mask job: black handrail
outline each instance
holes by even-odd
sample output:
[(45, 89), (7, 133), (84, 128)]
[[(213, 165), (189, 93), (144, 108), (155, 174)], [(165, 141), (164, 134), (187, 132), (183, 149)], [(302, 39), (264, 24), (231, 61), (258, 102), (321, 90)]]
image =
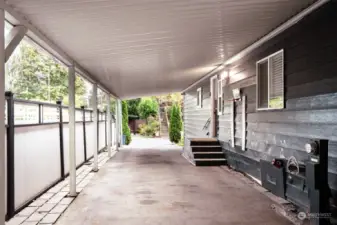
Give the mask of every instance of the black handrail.
[(211, 121), (211, 118), (209, 118), (206, 122), (202, 130), (206, 130), (209, 126)]

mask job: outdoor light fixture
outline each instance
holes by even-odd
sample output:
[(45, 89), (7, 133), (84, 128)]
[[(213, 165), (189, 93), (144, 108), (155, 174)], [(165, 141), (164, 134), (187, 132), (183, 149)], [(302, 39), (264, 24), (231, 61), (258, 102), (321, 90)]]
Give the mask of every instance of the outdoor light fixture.
[(221, 74), (220, 78), (221, 76), (221, 79), (224, 79), (228, 77), (229, 75), (229, 71), (228, 70), (224, 70)]
[(305, 144), (305, 149), (308, 154), (314, 154), (314, 155), (318, 153), (318, 147), (316, 142), (313, 142)]
[(238, 88), (232, 90), (234, 100), (241, 100), (241, 96), (240, 89)]

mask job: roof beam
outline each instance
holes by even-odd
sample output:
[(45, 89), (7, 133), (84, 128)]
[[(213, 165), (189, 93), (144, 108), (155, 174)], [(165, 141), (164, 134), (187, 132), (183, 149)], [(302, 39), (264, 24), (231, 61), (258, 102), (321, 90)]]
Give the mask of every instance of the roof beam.
[(21, 41), (25, 35), (27, 31), (27, 28), (21, 25), (19, 25), (14, 27), (13, 27), (9, 33), (7, 35), (5, 39), (5, 64)]
[[(100, 82), (78, 63), (71, 58), (66, 52), (55, 43), (48, 38), (44, 33), (37, 28), (26, 18), (15, 10), (9, 5), (4, 3), (3, 7), (6, 11), (5, 15), (5, 19), (15, 26), (24, 26), (27, 30), (26, 35), (36, 43), (48, 52), (67, 66), (74, 65), (77, 72), (88, 80), (93, 83), (97, 83), (101, 87), (106, 90), (109, 90), (105, 85)], [(110, 91), (107, 92), (111, 93), (114, 97), (119, 98), (115, 94)]]

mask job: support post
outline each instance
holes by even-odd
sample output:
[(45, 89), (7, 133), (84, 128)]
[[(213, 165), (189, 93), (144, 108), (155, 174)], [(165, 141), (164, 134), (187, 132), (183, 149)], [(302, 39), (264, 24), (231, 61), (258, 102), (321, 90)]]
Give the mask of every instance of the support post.
[(108, 157), (110, 158), (112, 154), (112, 148), (111, 150), (112, 146), (112, 126), (111, 119), (110, 100), (110, 96), (108, 93), (107, 104), (106, 121), (106, 122), (108, 126), (108, 140), (107, 144), (108, 152)]
[(64, 149), (63, 132), (63, 112), (62, 101), (60, 100), (56, 102), (59, 106), (58, 105), (59, 119), (59, 131), (60, 149), (60, 175), (62, 180), (66, 179), (65, 178), (64, 160)]
[(99, 131), (100, 127), (100, 123), (99, 125), (100, 121), (101, 117), (100, 119), (101, 115), (100, 117), (100, 112), (101, 111), (97, 110), (97, 118), (98, 116), (97, 121), (97, 148), (98, 154), (100, 150), (99, 147), (99, 143), (100, 137), (99, 139), (100, 133)]
[(69, 192), (69, 196), (74, 197), (77, 195), (76, 190), (76, 158), (75, 137), (75, 69), (73, 65), (68, 68), (68, 76), (69, 82), (68, 80), (69, 100), (69, 111), (68, 109), (69, 115), (69, 178), (70, 176), (69, 183), (70, 187)]
[(21, 25), (19, 25), (14, 27), (13, 27), (10, 32), (6, 35), (5, 42), (5, 61), (6, 63), (16, 48), (24, 37), (27, 31), (27, 28)]
[(4, 7), (4, 0), (0, 0), (0, 57), (0, 112), (0, 126), (0, 201), (2, 204), (0, 207), (0, 225), (5, 225), (5, 192), (6, 178), (5, 174), (6, 168), (5, 170), (6, 161), (5, 156), (6, 158), (5, 147), (5, 124), (4, 120), (5, 116), (5, 95), (4, 97), (5, 89), (5, 73), (4, 69), (5, 65), (5, 47), (4, 49), (5, 44), (4, 35), (5, 37), (4, 31), (5, 29), (4, 24), (5, 20), (4, 15), (5, 14)]
[[(92, 117), (94, 124), (94, 134), (98, 134), (98, 118), (97, 101), (97, 83), (94, 83), (93, 86), (93, 94), (92, 96), (93, 100), (92, 102), (93, 104), (92, 109), (93, 107), (93, 112)], [(95, 135), (94, 140), (94, 147), (95, 145), (94, 154), (94, 160), (92, 172), (96, 172), (98, 171), (98, 135)]]
[(5, 94), (7, 102), (7, 219), (8, 219), (12, 218), (15, 214), (15, 164), (14, 143), (14, 104), (13, 93), (11, 92), (6, 92)]
[(85, 107), (83, 106), (81, 106), (82, 111), (83, 123), (83, 133), (84, 149), (84, 162), (87, 162), (87, 153), (86, 138), (86, 122), (85, 111)]
[(119, 149), (120, 144), (119, 139), (119, 129), (120, 131), (119, 122), (119, 105), (118, 107), (119, 103), (117, 99), (115, 105), (115, 137), (116, 151), (120, 150)]
[(106, 109), (104, 115), (105, 119), (104, 117), (105, 121), (104, 120), (105, 128), (105, 142), (106, 152), (108, 147), (107, 140), (107, 126), (108, 128), (107, 121), (107, 111)]

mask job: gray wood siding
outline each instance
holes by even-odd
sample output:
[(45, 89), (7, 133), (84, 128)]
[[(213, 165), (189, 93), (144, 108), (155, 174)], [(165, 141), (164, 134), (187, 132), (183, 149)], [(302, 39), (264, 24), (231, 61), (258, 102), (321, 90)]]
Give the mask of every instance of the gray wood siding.
[[(219, 124), (218, 137), (229, 156), (239, 158), (249, 174), (260, 179), (259, 164), (260, 159), (271, 159), (277, 157), (286, 157), (295, 156), (299, 162), (303, 163), (309, 158), (303, 146), (312, 139), (329, 139), (329, 182), (335, 205), (337, 201), (337, 66), (337, 3), (332, 1), (313, 13), (297, 24), (261, 47), (248, 56), (241, 60), (231, 68), (229, 84), (224, 87), (224, 115), (219, 116)], [(285, 80), (285, 108), (281, 110), (261, 111), (256, 111), (256, 61), (284, 48)], [(241, 140), (242, 136), (241, 125), (241, 103), (236, 103), (235, 130), (235, 138), (236, 148), (231, 148), (229, 143), (230, 137), (230, 102), (226, 100), (232, 97), (232, 88), (241, 88), (242, 93), (247, 96), (247, 114), (246, 151), (241, 151)], [(228, 162), (234, 164), (239, 162), (231, 159)]]
[[(210, 84), (208, 80), (199, 86), (185, 93), (184, 98), (183, 116), (184, 122), (184, 130), (185, 138), (202, 137), (207, 137), (207, 133), (209, 132), (209, 128), (205, 130), (203, 130), (204, 125), (210, 117), (211, 107), (210, 94), (211, 96), (210, 89)], [(202, 108), (197, 107), (197, 88), (202, 87)]]

